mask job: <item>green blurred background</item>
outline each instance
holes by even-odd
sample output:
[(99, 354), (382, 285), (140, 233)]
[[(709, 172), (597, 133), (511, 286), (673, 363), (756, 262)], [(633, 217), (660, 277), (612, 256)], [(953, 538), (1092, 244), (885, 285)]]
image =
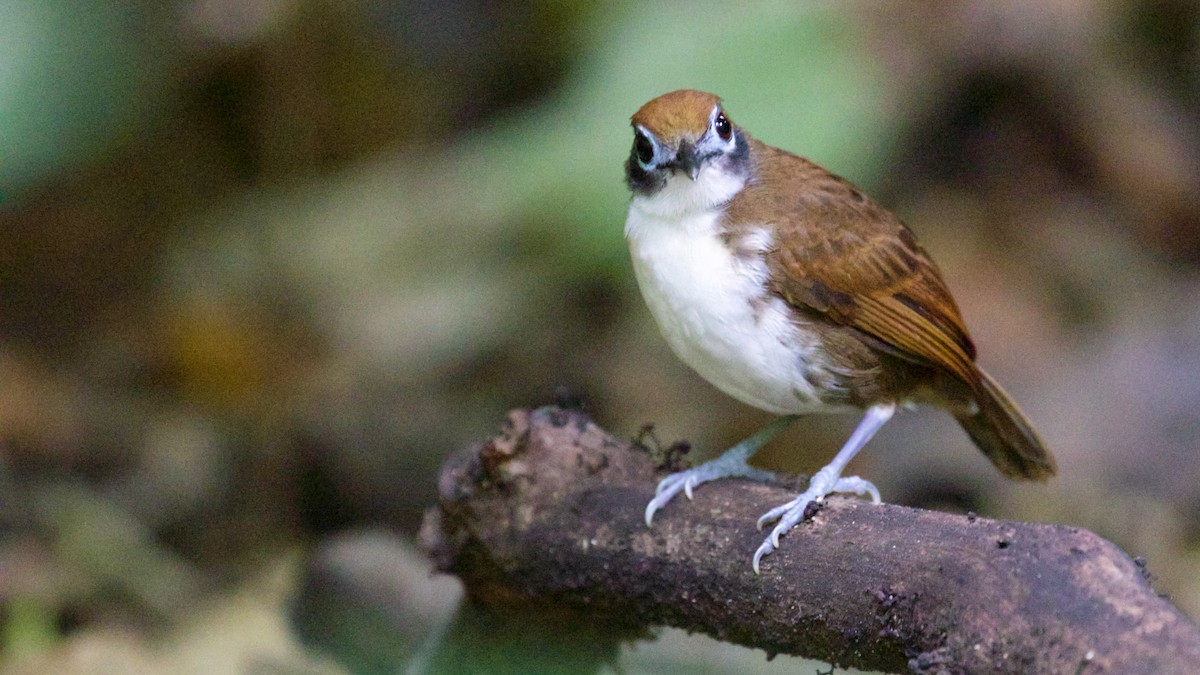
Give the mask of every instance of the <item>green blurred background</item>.
[[(649, 421), (665, 441), (686, 437), (700, 456), (721, 450), (768, 419), (716, 392), (672, 357), (639, 300), (622, 237), (630, 114), (652, 96), (683, 86), (721, 94), (733, 119), (764, 141), (804, 154), (856, 182), (911, 225), (940, 264), (974, 334), (983, 363), (1019, 399), (1058, 457), (1062, 475), (1046, 487), (1005, 483), (946, 414), (924, 409), (893, 421), (854, 466), (896, 503), (1086, 526), (1147, 560), (1157, 588), (1195, 618), (1200, 611), (1200, 4), (1183, 0), (1000, 2), (572, 2), (548, 0), (0, 1), (0, 673), (296, 673), (391, 672), (456, 602), (455, 582), (434, 578), (412, 542), (445, 454), (496, 431), (507, 408), (545, 404), (567, 390), (611, 433), (630, 438)], [(674, 633), (622, 653), (624, 672), (792, 672), (797, 663)], [(834, 454), (855, 419), (806, 419), (759, 456), (764, 467), (811, 472)]]

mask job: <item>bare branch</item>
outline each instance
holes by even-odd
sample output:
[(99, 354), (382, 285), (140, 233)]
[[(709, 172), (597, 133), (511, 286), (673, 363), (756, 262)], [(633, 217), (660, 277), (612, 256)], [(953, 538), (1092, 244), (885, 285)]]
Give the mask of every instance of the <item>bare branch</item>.
[(446, 462), (440, 480), (441, 504), (428, 513), (422, 536), (439, 569), (462, 577), (472, 598), (492, 610), (544, 616), (580, 609), (587, 621), (609, 625), (621, 638), (644, 633), (649, 626), (670, 625), (765, 651), (820, 659), (840, 665), (895, 672), (1036, 673), (1200, 673), (1200, 630), (1151, 589), (1135, 562), (1111, 543), (1086, 530), (1061, 526), (1000, 521), (835, 498), (787, 535), (783, 547), (764, 560), (762, 575), (754, 575), (748, 561), (764, 535), (753, 527), (759, 514), (792, 496), (785, 488), (729, 479), (705, 485), (691, 502), (676, 500), (657, 515), (652, 529), (642, 522), (643, 509), (653, 492), (659, 468), (651, 454), (607, 435), (581, 413), (549, 408), (511, 413), (503, 434)]

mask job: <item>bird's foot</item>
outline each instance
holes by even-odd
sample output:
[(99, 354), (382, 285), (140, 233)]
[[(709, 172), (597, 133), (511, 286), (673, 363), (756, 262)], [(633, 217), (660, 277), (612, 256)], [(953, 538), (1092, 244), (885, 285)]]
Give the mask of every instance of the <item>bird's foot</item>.
[(777, 521), (770, 534), (755, 552), (752, 565), (756, 574), (760, 572), (760, 560), (778, 548), (780, 537), (803, 519), (809, 503), (822, 501), (826, 495), (839, 492), (871, 496), (873, 503), (880, 504), (881, 498), (878, 489), (870, 482), (857, 476), (840, 477), (827, 466), (815, 474), (810, 481), (808, 489), (793, 500), (772, 509), (760, 517), (757, 523), (758, 528), (762, 529), (766, 524)]
[(703, 483), (722, 478), (740, 477), (762, 482), (772, 480), (775, 476), (770, 472), (750, 466), (745, 460), (738, 457), (722, 456), (693, 468), (672, 474), (660, 481), (656, 489), (656, 495), (648, 504), (645, 511), (645, 522), (649, 526), (656, 511), (665, 506), (675, 496), (682, 490), (690, 501), (693, 497), (693, 489)]

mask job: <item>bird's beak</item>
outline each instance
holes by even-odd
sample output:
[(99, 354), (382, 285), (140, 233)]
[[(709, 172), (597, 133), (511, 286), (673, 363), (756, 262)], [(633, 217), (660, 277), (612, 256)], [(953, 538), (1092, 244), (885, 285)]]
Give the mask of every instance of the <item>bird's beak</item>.
[(686, 141), (680, 143), (675, 159), (674, 165), (687, 174), (691, 180), (695, 181), (702, 167), (695, 146)]

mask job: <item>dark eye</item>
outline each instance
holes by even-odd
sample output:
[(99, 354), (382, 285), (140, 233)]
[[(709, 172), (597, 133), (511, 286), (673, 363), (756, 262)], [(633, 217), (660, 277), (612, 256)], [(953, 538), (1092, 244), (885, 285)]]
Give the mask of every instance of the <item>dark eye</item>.
[(730, 139), (732, 131), (731, 124), (724, 113), (719, 113), (714, 122), (714, 127), (719, 137), (723, 140), (727, 141)]
[(635, 136), (634, 148), (638, 162), (644, 167), (648, 167), (652, 161), (654, 156), (654, 148), (653, 144), (648, 137), (639, 131)]

